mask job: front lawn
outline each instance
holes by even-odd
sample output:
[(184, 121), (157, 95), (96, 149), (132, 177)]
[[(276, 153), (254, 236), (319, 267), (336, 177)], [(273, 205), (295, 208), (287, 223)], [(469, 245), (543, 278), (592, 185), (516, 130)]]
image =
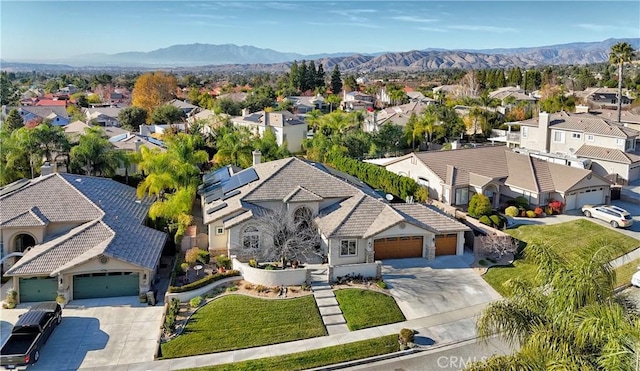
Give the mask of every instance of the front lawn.
[(341, 289), (334, 292), (350, 331), (404, 321), (406, 319), (392, 297), (375, 291), (363, 289)]
[(162, 358), (174, 358), (261, 346), (327, 335), (313, 296), (282, 300), (270, 300), (238, 295), (230, 295), (212, 301), (201, 308), (191, 317), (183, 333), (161, 346)]
[(616, 271), (616, 288), (621, 286), (630, 284), (632, 275), (638, 271), (638, 266), (640, 266), (640, 259), (636, 259), (617, 268)]
[[(601, 239), (612, 245), (618, 246), (621, 255), (638, 247), (639, 243), (636, 239), (590, 221), (586, 219), (579, 219), (569, 222), (551, 225), (522, 225), (516, 228), (507, 230), (510, 235), (526, 243), (532, 243), (541, 242), (562, 256), (569, 258), (578, 254), (583, 247), (596, 240)], [(524, 279), (532, 279), (535, 272), (535, 265), (525, 259), (516, 260), (511, 266), (503, 267), (491, 267), (483, 277), (486, 281), (503, 296), (508, 294), (509, 289), (502, 284), (509, 279), (517, 277)]]
[(376, 338), (350, 343), (286, 355), (259, 359), (215, 366), (204, 367), (195, 369), (189, 369), (192, 371), (222, 371), (263, 370), (280, 371), (301, 370), (320, 367), (349, 361), (362, 359), (375, 356), (399, 351), (398, 335), (389, 335), (382, 337)]

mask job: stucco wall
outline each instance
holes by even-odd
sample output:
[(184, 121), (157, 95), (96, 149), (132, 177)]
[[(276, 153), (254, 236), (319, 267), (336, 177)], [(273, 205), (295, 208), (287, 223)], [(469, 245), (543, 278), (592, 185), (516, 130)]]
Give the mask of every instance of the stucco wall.
[(296, 153), (302, 151), (302, 143), (305, 138), (306, 140), (307, 130), (307, 123), (303, 123), (305, 124), (291, 125), (284, 126), (284, 133), (286, 137), (287, 147), (290, 153)]
[(629, 179), (629, 165), (602, 160), (592, 159), (592, 171), (597, 174), (601, 176), (605, 176), (608, 174), (618, 174), (625, 179)]
[(274, 270), (267, 270), (250, 267), (248, 264), (240, 262), (236, 259), (233, 259), (233, 269), (238, 270), (242, 275), (244, 280), (254, 284), (258, 284), (270, 287), (285, 285), (301, 285), (309, 280), (310, 276), (310, 272), (304, 268), (296, 269)]
[(331, 277), (329, 277), (330, 281), (337, 281), (338, 277), (342, 277), (348, 275), (361, 275), (366, 278), (380, 278), (381, 265), (381, 261), (377, 261), (373, 263), (352, 264), (346, 265), (330, 266)]
[(409, 157), (389, 165), (384, 168), (396, 174), (408, 176), (418, 182), (420, 177), (421, 177), (427, 180), (429, 184), (429, 198), (440, 200), (442, 190), (441, 183), (441, 179), (422, 164), (419, 160)]
[(365, 254), (365, 250), (367, 247), (367, 241), (363, 239), (349, 238), (343, 238), (349, 240), (353, 239), (357, 241), (356, 248), (356, 255), (350, 256), (340, 256), (340, 248), (342, 239), (329, 239), (329, 246), (328, 263), (331, 265), (341, 265), (348, 264), (363, 263), (366, 261)]

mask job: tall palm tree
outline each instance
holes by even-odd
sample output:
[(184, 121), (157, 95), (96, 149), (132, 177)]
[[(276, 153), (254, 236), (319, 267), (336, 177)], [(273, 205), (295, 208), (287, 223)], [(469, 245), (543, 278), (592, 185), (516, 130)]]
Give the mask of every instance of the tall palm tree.
[(624, 42), (619, 42), (611, 47), (611, 51), (609, 55), (609, 63), (618, 65), (618, 81), (617, 104), (618, 117), (617, 118), (618, 122), (621, 122), (622, 89), (623, 73), (623, 67), (624, 63), (629, 63), (633, 59), (635, 55), (635, 51), (632, 46), (628, 43)]
[(640, 343), (640, 323), (637, 317), (614, 296), (615, 273), (609, 262), (621, 251), (618, 247), (602, 240), (594, 240), (578, 256), (569, 258), (562, 256), (543, 244), (529, 245), (525, 251), (527, 258), (535, 263), (536, 269), (534, 278), (530, 280), (511, 279), (507, 283), (511, 289), (510, 295), (504, 299), (490, 304), (477, 323), (479, 335), (485, 339), (496, 334), (512, 345), (519, 345), (520, 349), (511, 355), (491, 357), (488, 361), (469, 366), (467, 370), (536, 370), (551, 369), (574, 370), (632, 370), (635, 364), (637, 348)]
[(252, 153), (251, 133), (245, 128), (232, 128), (225, 133), (218, 136), (217, 147), (217, 152), (214, 156), (214, 161), (217, 163), (222, 165), (231, 164), (242, 167), (250, 167), (252, 160)]

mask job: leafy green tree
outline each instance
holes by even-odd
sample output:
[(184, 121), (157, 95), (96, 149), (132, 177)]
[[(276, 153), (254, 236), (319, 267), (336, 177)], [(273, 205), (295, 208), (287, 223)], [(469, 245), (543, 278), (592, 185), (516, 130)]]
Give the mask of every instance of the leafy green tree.
[(8, 73), (3, 71), (4, 72), (0, 72), (0, 105), (17, 105), (19, 99), (18, 90), (13, 84), (10, 78)]
[(325, 86), (325, 73), (324, 68), (322, 63), (320, 63), (317, 68), (315, 75), (315, 84), (314, 84), (316, 88), (324, 88)]
[(62, 157), (67, 158), (71, 147), (71, 145), (67, 136), (63, 128), (58, 126), (53, 126), (45, 124), (42, 124), (33, 129), (32, 134), (33, 139), (39, 150), (38, 152), (49, 162), (53, 164), (57, 158)]
[(387, 154), (397, 154), (405, 146), (403, 129), (401, 126), (390, 123), (384, 123), (373, 136), (373, 144), (375, 144), (375, 150), (371, 155), (378, 157)]
[(615, 272), (609, 262), (621, 253), (620, 248), (608, 241), (593, 240), (576, 255), (570, 257), (556, 253), (553, 249), (541, 242), (530, 243), (524, 250), (526, 258), (535, 266), (535, 273), (531, 279), (512, 278), (505, 283), (511, 290), (505, 299), (489, 304), (477, 324), (479, 335), (485, 339), (497, 335), (513, 345), (518, 345), (520, 349), (510, 355), (490, 357), (487, 361), (469, 365), (466, 370), (541, 370), (552, 369), (575, 370), (633, 370), (637, 365), (637, 351), (640, 340), (640, 323), (637, 316), (614, 295)]
[(252, 162), (252, 154), (254, 137), (253, 136), (246, 127), (233, 127), (229, 128), (224, 128), (218, 136), (217, 145), (217, 152), (213, 159), (216, 164), (221, 165), (231, 164), (245, 168), (251, 166)]
[(119, 165), (122, 154), (113, 145), (109, 140), (103, 129), (99, 127), (90, 127), (85, 129), (85, 133), (79, 137), (78, 144), (71, 149), (71, 167), (82, 171), (85, 175), (100, 176), (113, 176)]
[(121, 110), (118, 115), (118, 120), (123, 128), (133, 131), (138, 132), (141, 125), (145, 125), (147, 118), (147, 111), (140, 107), (128, 107)]
[(233, 116), (238, 116), (241, 114), (242, 106), (241, 104), (236, 102), (229, 98), (223, 98), (214, 100), (213, 109), (217, 114), (227, 114)]
[(26, 127), (22, 127), (11, 132), (4, 129), (0, 130), (0, 139), (3, 143), (0, 147), (0, 184), (5, 185), (22, 178), (32, 178), (36, 176), (39, 168), (42, 163), (42, 156), (32, 135), (33, 130)]
[(346, 88), (351, 91), (357, 91), (359, 87), (355, 78), (353, 75), (348, 75), (344, 80), (344, 82), (343, 83)]
[(326, 101), (329, 105), (330, 109), (330, 112), (333, 112), (334, 108), (338, 106), (342, 100), (340, 96), (337, 94), (331, 94), (327, 97)]
[(256, 88), (250, 92), (243, 104), (244, 107), (249, 109), (251, 113), (252, 112), (263, 110), (268, 107), (273, 107), (276, 99), (275, 93), (272, 87), (268, 85), (264, 85)]
[(280, 146), (278, 146), (276, 137), (275, 133), (271, 130), (265, 130), (261, 138), (258, 138), (255, 142), (255, 149), (259, 150), (264, 161), (271, 161), (284, 158), (290, 156), (286, 143), (284, 143)]
[(16, 110), (15, 108), (10, 111), (5, 120), (3, 126), (8, 132), (12, 132), (24, 126), (24, 122), (22, 118), (17, 109)]
[(619, 42), (612, 46), (609, 56), (609, 63), (617, 65), (618, 69), (618, 82), (617, 105), (618, 116), (617, 119), (619, 123), (621, 120), (622, 88), (623, 76), (623, 67), (625, 63), (630, 63), (635, 56), (635, 51), (629, 43), (625, 42)]
[(331, 76), (330, 85), (332, 93), (332, 94), (337, 95), (341, 93), (342, 91), (343, 85), (340, 71), (338, 65), (336, 64), (333, 69)]
[(171, 125), (182, 122), (185, 118), (184, 111), (172, 105), (163, 105), (156, 108), (151, 115), (150, 122), (159, 125)]

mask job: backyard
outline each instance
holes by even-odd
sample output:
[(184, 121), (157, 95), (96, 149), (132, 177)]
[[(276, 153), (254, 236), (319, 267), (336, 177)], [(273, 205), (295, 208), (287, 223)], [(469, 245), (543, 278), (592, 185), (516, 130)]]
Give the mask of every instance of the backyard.
[(163, 358), (172, 358), (211, 353), (254, 347), (327, 335), (313, 296), (307, 296), (293, 299), (279, 300), (262, 299), (241, 295), (228, 295), (212, 301), (202, 307), (191, 317), (183, 333), (174, 339), (162, 344), (161, 349)]
[[(541, 242), (562, 256), (570, 258), (579, 254), (582, 248), (595, 241), (600, 240), (619, 248), (619, 255), (631, 251), (640, 245), (637, 239), (630, 237), (611, 229), (584, 219), (580, 219), (569, 222), (552, 225), (522, 225), (516, 228), (507, 230), (510, 235), (528, 244), (532, 243)], [(509, 293), (509, 289), (503, 285), (508, 279), (518, 277), (524, 279), (532, 279), (535, 272), (535, 266), (525, 258), (521, 257), (508, 266), (492, 267), (482, 277), (503, 296)]]
[(392, 297), (382, 293), (364, 289), (341, 289), (335, 291), (335, 295), (340, 307), (347, 322), (347, 326), (351, 331), (393, 323), (404, 321), (405, 318), (395, 301)]

